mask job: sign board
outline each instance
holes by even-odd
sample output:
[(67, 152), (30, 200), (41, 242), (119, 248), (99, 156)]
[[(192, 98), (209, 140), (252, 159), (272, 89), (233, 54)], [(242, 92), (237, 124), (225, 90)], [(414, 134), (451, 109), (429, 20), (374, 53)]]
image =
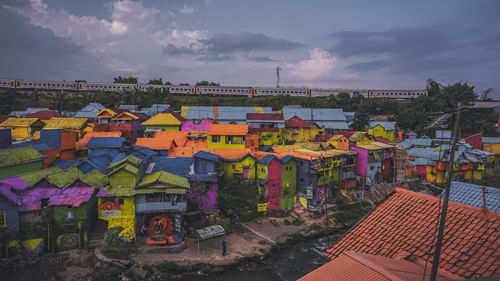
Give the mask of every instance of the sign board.
[(313, 199), (313, 190), (312, 186), (308, 186), (306, 190), (306, 199)]
[(181, 232), (181, 214), (176, 214), (175, 217), (175, 231), (179, 233)]
[(120, 216), (122, 214), (121, 210), (101, 210), (100, 215), (101, 213), (101, 217), (109, 217)]
[(258, 203), (257, 206), (258, 212), (263, 212), (267, 211), (267, 203)]

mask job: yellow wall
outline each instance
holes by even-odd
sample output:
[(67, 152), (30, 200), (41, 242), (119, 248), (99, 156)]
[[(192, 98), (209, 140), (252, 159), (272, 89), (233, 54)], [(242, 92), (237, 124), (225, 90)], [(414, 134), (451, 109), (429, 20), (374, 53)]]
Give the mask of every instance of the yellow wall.
[(23, 140), (28, 139), (31, 137), (30, 132), (30, 128), (28, 127), (10, 127), (11, 131), (12, 139), (15, 140)]
[(257, 179), (267, 179), (268, 177), (268, 166), (263, 164), (257, 163)]
[(122, 169), (118, 171), (109, 176), (109, 179), (111, 187), (116, 188), (119, 186), (121, 186), (120, 188), (124, 190), (127, 189), (127, 190), (134, 189), (137, 183), (137, 179), (136, 176), (129, 172), (123, 169)]
[[(324, 132), (324, 130), (325, 129), (314, 126), (310, 128), (287, 128), (285, 129), (286, 135), (286, 140), (294, 142), (299, 141), (311, 141), (315, 139), (317, 135), (321, 132)], [(294, 134), (295, 131), (298, 134)]]
[(220, 142), (212, 142), (212, 135), (208, 135), (207, 140), (207, 147), (210, 148), (245, 148), (245, 136), (233, 136), (233, 140), (238, 138), (242, 140), (242, 144), (226, 144), (226, 138), (229, 136), (221, 135), (220, 138)]
[(395, 137), (395, 132), (394, 130), (390, 130), (386, 131), (382, 126), (378, 125), (377, 125), (373, 128), (368, 130), (368, 134), (372, 135), (376, 137), (382, 137), (390, 141), (394, 141)]
[(123, 198), (124, 204), (120, 206), (121, 211), (117, 215), (111, 216), (104, 216), (101, 209), (102, 203), (107, 202), (106, 198), (98, 198), (99, 206), (99, 218), (108, 222), (108, 229), (120, 226), (124, 228), (122, 232), (119, 234), (122, 239), (127, 240), (131, 240), (135, 239), (136, 224), (135, 207), (135, 201), (133, 196), (129, 197), (115, 197), (111, 200), (115, 202)]
[(483, 150), (488, 152), (496, 154), (500, 154), (500, 143), (483, 143)]
[[(236, 173), (243, 174), (243, 172), (244, 166), (248, 166), (248, 179), (255, 179), (255, 166), (256, 162), (254, 158), (250, 156), (248, 156), (239, 162), (224, 162), (222, 166), (224, 171), (224, 177), (227, 178), (231, 178)], [(233, 169), (233, 165), (235, 166)]]
[[(280, 132), (258, 132), (259, 138), (259, 145), (284, 145), (285, 143), (284, 135), (282, 131), (278, 131)], [(284, 129), (279, 129), (282, 130)]]
[(430, 182), (443, 183), (446, 181), (444, 177), (445, 173), (444, 171), (436, 171), (435, 167), (431, 166), (426, 166), (426, 172), (427, 172), (426, 176), (426, 180)]
[(179, 131), (180, 129), (180, 125), (165, 125), (157, 126), (145, 125), (143, 126), (147, 129), (160, 129), (164, 131)]

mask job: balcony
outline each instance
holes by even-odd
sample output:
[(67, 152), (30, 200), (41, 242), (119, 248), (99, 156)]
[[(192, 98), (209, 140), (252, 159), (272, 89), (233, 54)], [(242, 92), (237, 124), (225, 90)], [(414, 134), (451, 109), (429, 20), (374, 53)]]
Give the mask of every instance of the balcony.
[(187, 208), (187, 204), (184, 200), (184, 202), (178, 202), (174, 203), (168, 202), (156, 202), (136, 203), (135, 209), (136, 207), (136, 213), (162, 212), (167, 211), (185, 211)]

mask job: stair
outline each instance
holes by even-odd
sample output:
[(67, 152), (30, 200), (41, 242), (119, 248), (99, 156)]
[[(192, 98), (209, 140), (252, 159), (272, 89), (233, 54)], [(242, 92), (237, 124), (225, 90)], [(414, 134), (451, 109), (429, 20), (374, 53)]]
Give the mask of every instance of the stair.
[(105, 244), (104, 237), (107, 230), (107, 222), (102, 220), (98, 220), (98, 221), (94, 227), (94, 228), (90, 237), (88, 245), (89, 248), (94, 248), (103, 246)]

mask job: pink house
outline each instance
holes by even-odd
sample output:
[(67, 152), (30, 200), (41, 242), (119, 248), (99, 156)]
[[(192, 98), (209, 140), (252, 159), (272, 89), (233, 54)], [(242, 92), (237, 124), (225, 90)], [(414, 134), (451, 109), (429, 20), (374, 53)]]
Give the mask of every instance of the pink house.
[(181, 131), (209, 131), (211, 127), (212, 123), (212, 121), (210, 120), (204, 119), (200, 121), (198, 121), (190, 120), (183, 123), (181, 127)]

